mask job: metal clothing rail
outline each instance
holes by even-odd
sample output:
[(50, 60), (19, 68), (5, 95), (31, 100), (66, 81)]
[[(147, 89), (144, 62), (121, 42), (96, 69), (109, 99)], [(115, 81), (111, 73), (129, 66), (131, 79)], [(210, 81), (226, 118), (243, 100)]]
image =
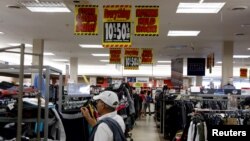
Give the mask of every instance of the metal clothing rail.
[[(41, 92), (42, 86), (42, 73), (43, 69), (45, 69), (46, 81), (45, 104), (44, 133), (44, 140), (48, 140), (48, 113), (49, 93), (50, 73), (55, 73), (59, 74), (59, 104), (61, 100), (62, 101), (61, 97), (62, 91), (62, 74), (61, 70), (48, 66), (43, 66), (43, 54), (27, 53), (24, 52), (25, 47), (22, 43), (21, 46), (14, 47), (2, 48), (1, 47), (0, 52), (4, 52), (17, 53), (19, 52), (7, 51), (10, 49), (22, 48), (21, 49), (20, 53), (19, 51), (20, 57), (20, 65), (0, 65), (0, 72), (6, 72), (15, 73), (19, 74), (19, 88), (18, 103), (17, 132), (17, 138), (16, 136), (17, 141), (21, 141), (22, 125), (21, 125), (23, 121), (22, 119), (23, 99), (22, 101), (23, 93), (23, 83), (24, 73), (39, 73), (39, 77), (38, 88)], [(24, 66), (24, 54), (34, 55), (35, 56), (39, 56), (39, 65), (28, 66)], [(37, 119), (38, 129), (39, 129), (41, 121), (41, 93), (39, 93), (37, 97), (38, 99), (38, 114)], [(40, 140), (40, 132), (38, 132), (37, 135), (37, 140)]]

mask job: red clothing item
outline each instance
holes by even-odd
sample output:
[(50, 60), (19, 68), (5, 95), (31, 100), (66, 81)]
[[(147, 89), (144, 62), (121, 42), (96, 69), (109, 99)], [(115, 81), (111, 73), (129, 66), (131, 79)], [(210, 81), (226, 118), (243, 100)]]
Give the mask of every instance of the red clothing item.
[(139, 96), (144, 103), (146, 100), (145, 94), (139, 94)]

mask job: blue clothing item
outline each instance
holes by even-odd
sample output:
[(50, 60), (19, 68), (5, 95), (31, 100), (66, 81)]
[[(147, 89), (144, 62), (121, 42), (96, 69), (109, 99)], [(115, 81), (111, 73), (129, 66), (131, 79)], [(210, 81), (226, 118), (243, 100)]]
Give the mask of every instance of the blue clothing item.
[[(45, 97), (46, 89), (46, 80), (44, 79), (42, 79), (42, 83), (41, 92), (41, 96), (44, 97)], [(36, 74), (34, 80), (34, 88), (39, 89), (39, 74)]]

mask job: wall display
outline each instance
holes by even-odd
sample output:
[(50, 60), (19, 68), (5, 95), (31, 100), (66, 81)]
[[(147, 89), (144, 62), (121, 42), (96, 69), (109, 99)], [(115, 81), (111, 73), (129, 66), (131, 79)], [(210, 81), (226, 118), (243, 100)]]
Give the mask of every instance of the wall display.
[(248, 73), (248, 69), (246, 68), (240, 68), (240, 77), (243, 78), (247, 78)]
[(90, 77), (90, 85), (96, 85), (97, 83), (97, 78), (95, 77)]
[(187, 75), (200, 76), (205, 76), (205, 58), (187, 58)]
[(153, 49), (151, 48), (142, 48), (141, 51), (141, 64), (153, 64)]
[(138, 82), (149, 83), (149, 77), (136, 77), (136, 82)]
[(183, 58), (178, 58), (176, 59), (172, 59), (171, 62), (171, 81), (173, 85), (174, 88), (179, 88), (183, 86)]
[(135, 16), (136, 14), (135, 23), (135, 35), (138, 36), (158, 36), (159, 34), (159, 6), (135, 6), (136, 10)]
[(121, 64), (121, 48), (110, 48), (110, 54), (109, 63), (112, 64)]
[(77, 35), (97, 35), (98, 33), (98, 23), (97, 25), (98, 17), (98, 5), (75, 5), (75, 14), (74, 19), (75, 17), (74, 34)]
[(131, 47), (131, 5), (105, 5), (107, 6), (103, 6), (104, 11), (103, 20), (103, 47), (107, 48), (111, 48), (116, 47), (114, 48), (123, 47)]

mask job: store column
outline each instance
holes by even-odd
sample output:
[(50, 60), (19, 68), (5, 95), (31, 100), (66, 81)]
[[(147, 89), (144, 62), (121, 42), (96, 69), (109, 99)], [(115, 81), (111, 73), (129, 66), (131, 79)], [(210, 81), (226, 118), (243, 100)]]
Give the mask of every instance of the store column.
[[(44, 40), (42, 39), (33, 39), (33, 53), (36, 54), (41, 54), (41, 60), (42, 58), (41, 62), (43, 65), (43, 60), (44, 44)], [(39, 65), (39, 57), (40, 56), (34, 55), (32, 57), (32, 65), (40, 66)], [(32, 74), (32, 78), (31, 82), (32, 86), (34, 84), (34, 80), (35, 74)]]
[(202, 86), (202, 81), (203, 77), (201, 76), (196, 76), (196, 86)]
[(230, 78), (234, 77), (233, 76), (233, 43), (234, 45), (233, 41), (224, 41), (222, 52), (222, 83), (221, 85), (223, 86), (229, 82)]
[(73, 83), (78, 83), (78, 58), (76, 57), (71, 57), (70, 60), (70, 81), (75, 82)]

